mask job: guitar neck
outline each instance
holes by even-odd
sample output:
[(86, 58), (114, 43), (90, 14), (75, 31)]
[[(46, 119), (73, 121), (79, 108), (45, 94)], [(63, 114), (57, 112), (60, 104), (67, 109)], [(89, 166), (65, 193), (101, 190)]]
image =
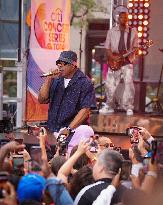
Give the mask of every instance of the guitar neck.
[(135, 52), (135, 50), (131, 50), (133, 51), (130, 51), (122, 55), (124, 59), (125, 58), (128, 57), (131, 53)]
[[(129, 56), (131, 54), (140, 49), (138, 48), (137, 48), (133, 49), (133, 50), (123, 54), (122, 57), (125, 58)], [(153, 45), (153, 41), (151, 40), (150, 40), (145, 43), (146, 44), (141, 45), (141, 48), (147, 47), (147, 48), (152, 46)]]

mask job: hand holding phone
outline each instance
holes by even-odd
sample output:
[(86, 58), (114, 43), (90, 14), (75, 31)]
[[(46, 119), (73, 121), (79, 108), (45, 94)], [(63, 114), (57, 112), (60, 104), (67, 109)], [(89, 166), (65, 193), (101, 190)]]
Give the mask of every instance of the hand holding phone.
[(43, 127), (41, 127), (40, 130), (40, 135), (42, 136), (46, 136), (47, 134), (47, 132), (45, 128)]
[(39, 162), (37, 163), (41, 164), (42, 160), (41, 156), (42, 158), (41, 147), (39, 146), (32, 146), (30, 150), (30, 152), (31, 160), (34, 161)]
[(24, 175), (24, 158), (23, 154), (16, 154), (12, 156), (13, 160), (13, 167), (14, 173), (20, 176)]
[(130, 135), (130, 142), (131, 144), (136, 143), (136, 144), (139, 143), (139, 133), (140, 135), (139, 131), (142, 130), (140, 128), (136, 126), (132, 126), (132, 127), (126, 129), (126, 132), (129, 137)]
[(42, 147), (42, 148), (46, 146), (47, 133), (45, 128), (43, 127), (40, 128), (39, 137), (40, 147)]
[(33, 171), (40, 171), (41, 169), (42, 162), (42, 158), (41, 147), (39, 146), (31, 146), (30, 150), (31, 162), (31, 167), (28, 169), (31, 169)]
[(39, 127), (35, 125), (36, 126), (29, 126), (28, 129), (28, 135), (38, 136), (39, 135), (40, 127)]

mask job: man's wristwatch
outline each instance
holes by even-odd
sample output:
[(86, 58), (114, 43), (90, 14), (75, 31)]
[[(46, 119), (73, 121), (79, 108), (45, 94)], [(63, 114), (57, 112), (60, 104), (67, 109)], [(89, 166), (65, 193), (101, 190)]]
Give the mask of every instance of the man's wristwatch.
[(66, 129), (70, 132), (72, 132), (72, 129), (68, 126)]

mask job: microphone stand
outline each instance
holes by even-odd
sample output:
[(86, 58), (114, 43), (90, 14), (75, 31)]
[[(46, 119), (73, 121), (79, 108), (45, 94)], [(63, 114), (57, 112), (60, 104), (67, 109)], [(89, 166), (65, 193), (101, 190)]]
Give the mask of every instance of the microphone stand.
[(163, 70), (163, 66), (162, 64), (161, 73), (160, 71), (160, 76), (158, 84), (156, 96), (147, 104), (144, 106), (147, 107), (152, 104), (153, 106), (154, 113), (155, 111), (157, 115), (161, 114), (162, 116), (163, 112), (163, 109), (160, 102), (159, 97), (159, 92), (161, 84)]

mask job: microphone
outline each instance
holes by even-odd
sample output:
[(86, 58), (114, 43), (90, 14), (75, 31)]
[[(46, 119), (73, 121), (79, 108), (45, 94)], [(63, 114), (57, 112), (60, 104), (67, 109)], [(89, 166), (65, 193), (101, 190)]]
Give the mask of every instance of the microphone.
[(44, 73), (39, 77), (46, 77), (51, 76), (55, 73), (49, 72), (45, 73)]
[(59, 75), (59, 74), (61, 71), (61, 69), (56, 69), (55, 71), (51, 71), (46, 73), (44, 73), (39, 77), (46, 77), (54, 75), (53, 76)]

